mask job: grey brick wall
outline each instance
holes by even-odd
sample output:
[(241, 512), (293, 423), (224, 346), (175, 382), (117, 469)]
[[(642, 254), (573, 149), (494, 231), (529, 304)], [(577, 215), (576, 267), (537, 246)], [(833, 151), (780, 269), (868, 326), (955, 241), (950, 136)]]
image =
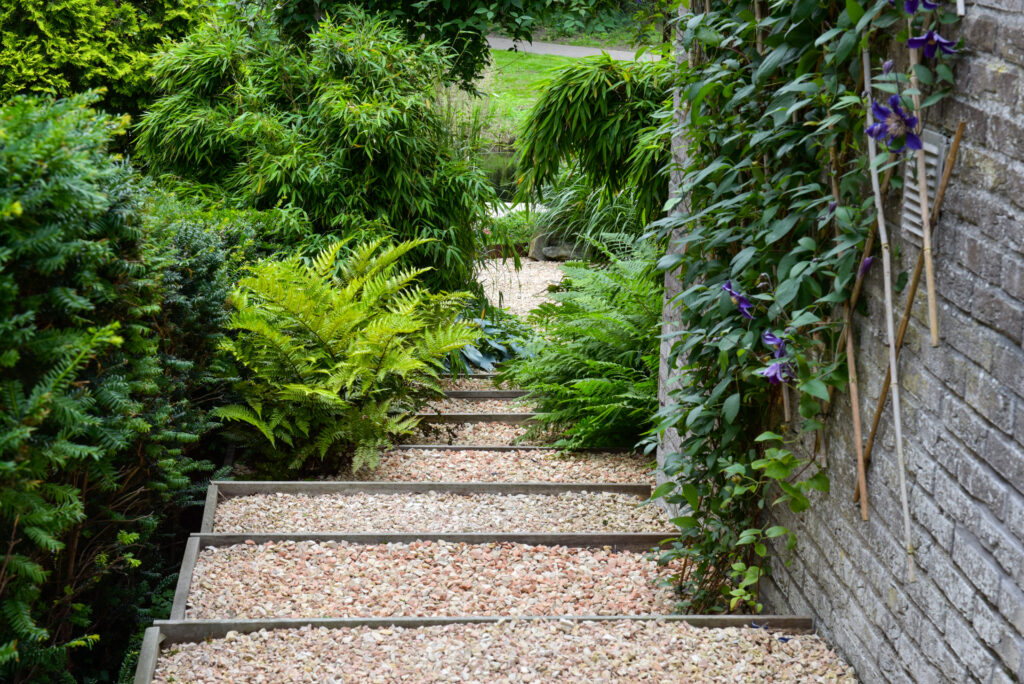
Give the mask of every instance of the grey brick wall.
[[(942, 107), (936, 126), (950, 135), (960, 119), (967, 121), (966, 134), (935, 234), (935, 261), (942, 343), (937, 349), (930, 346), (923, 284), (900, 360), (909, 498), (918, 573), (917, 581), (908, 584), (890, 407), (887, 403), (868, 476), (870, 520), (863, 523), (852, 499), (856, 474), (849, 396), (840, 396), (828, 427), (825, 454), (832, 492), (816, 497), (810, 510), (797, 516), (778, 510), (777, 519), (795, 530), (801, 542), (791, 555), (780, 550), (772, 564), (772, 578), (763, 585), (763, 597), (769, 610), (815, 615), (821, 633), (853, 664), (865, 682), (1014, 682), (1024, 678), (1024, 284), (1024, 0), (989, 0), (969, 5), (962, 32), (971, 50), (957, 66), (959, 94)], [(880, 267), (869, 275), (865, 294), (867, 313), (856, 320), (857, 360), (861, 381), (861, 412), (867, 433), (887, 364)], [(912, 271), (919, 247), (917, 240), (899, 236), (898, 270)]]

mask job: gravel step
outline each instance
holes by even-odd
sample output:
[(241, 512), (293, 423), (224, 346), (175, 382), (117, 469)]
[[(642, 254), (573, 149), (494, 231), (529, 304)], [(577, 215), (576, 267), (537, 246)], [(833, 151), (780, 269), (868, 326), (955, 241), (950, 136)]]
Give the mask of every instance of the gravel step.
[(487, 398), (455, 398), (449, 397), (445, 399), (432, 402), (423, 409), (422, 413), (445, 413), (452, 414), (467, 413), (471, 414), (490, 413), (498, 414), (521, 413), (533, 413), (537, 407), (533, 404), (511, 399)]
[(491, 376), (477, 376), (453, 378), (443, 378), (441, 384), (442, 388), (447, 391), (488, 391), (500, 389), (512, 389), (499, 387), (494, 382), (493, 375)]
[(625, 494), (580, 492), (556, 494), (464, 494), (444, 492), (379, 494), (357, 493), (318, 495), (271, 494), (236, 497), (221, 502), (217, 507), (212, 531), (220, 533), (275, 532), (542, 532), (663, 532), (667, 538), (671, 533), (663, 511), (652, 505), (640, 506), (641, 499)]
[(536, 482), (571, 482), (648, 483), (653, 481), (652, 458), (631, 453), (607, 452), (585, 452), (564, 454), (552, 449), (477, 450), (467, 449), (442, 448), (404, 449), (383, 453), (378, 468), (373, 471), (362, 469), (351, 477), (382, 481)]
[(528, 393), (523, 390), (502, 390), (495, 389), (491, 390), (450, 390), (446, 392), (446, 397), (471, 400), (498, 399), (516, 399), (524, 396)]
[(716, 682), (751, 681), (856, 682), (853, 672), (818, 636), (772, 633), (763, 629), (741, 628), (703, 629), (678, 621), (634, 621), (590, 622), (518, 620), (487, 624), (457, 624), (414, 628), (386, 627), (327, 628), (310, 626), (293, 629), (264, 630), (247, 634), (232, 632), (223, 638), (194, 643), (179, 643), (165, 648), (156, 662), (155, 682), (241, 681), (272, 682), (414, 681), (418, 682), (655, 681)]
[(236, 619), (278, 617), (344, 617), (371, 616), (665, 614), (674, 608), (673, 590), (657, 583), (671, 573), (639, 552), (508, 543), (475, 544), (426, 541), (401, 544), (363, 545), (341, 542), (285, 541), (276, 543), (246, 544), (200, 550), (192, 578), (184, 617), (188, 619)]
[[(530, 412), (521, 412), (517, 413), (422, 413), (418, 414), (423, 424), (459, 424), (482, 423), (497, 423), (513, 425), (531, 424), (535, 421), (536, 415)], [(421, 434), (430, 434), (425, 431), (421, 431)]]
[(407, 442), (419, 445), (425, 444), (452, 445), (484, 445), (507, 446), (523, 438), (528, 430), (528, 426), (491, 421), (489, 422), (467, 422), (444, 424), (421, 424), (413, 434), (407, 438)]

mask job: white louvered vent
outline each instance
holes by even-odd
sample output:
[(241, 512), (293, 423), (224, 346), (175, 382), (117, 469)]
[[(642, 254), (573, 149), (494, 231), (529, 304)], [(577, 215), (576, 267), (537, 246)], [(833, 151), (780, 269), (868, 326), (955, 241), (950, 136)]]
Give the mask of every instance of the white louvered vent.
[[(910, 150), (905, 156), (903, 180), (904, 180), (901, 214), (901, 225), (905, 235), (910, 234), (922, 240), (922, 221), (917, 176), (917, 153)], [(925, 129), (922, 134), (923, 148), (925, 152), (929, 206), (929, 212), (932, 210), (948, 142), (945, 136), (937, 132)]]

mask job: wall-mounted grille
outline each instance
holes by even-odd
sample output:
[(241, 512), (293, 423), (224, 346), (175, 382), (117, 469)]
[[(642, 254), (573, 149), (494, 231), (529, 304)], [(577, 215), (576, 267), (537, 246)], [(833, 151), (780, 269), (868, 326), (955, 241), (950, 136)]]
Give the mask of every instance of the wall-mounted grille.
[[(917, 152), (909, 151), (905, 156), (903, 179), (904, 183), (901, 210), (901, 224), (904, 234), (913, 235), (919, 240), (923, 238), (922, 230), (923, 226), (921, 214), (917, 175)], [(937, 132), (925, 129), (921, 135), (926, 162), (926, 173), (929, 201), (929, 212), (932, 210), (948, 142), (945, 136)]]

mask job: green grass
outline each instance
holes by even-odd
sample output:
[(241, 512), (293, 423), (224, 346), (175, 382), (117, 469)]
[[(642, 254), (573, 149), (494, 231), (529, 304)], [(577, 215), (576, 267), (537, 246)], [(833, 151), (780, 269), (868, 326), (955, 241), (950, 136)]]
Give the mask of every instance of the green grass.
[(571, 63), (573, 58), (498, 50), (492, 52), (493, 63), (479, 87), (485, 95), (488, 109), (493, 118), (491, 126), (494, 140), (505, 143), (515, 139), (530, 110), (537, 101), (546, 82), (552, 78), (554, 71)]

